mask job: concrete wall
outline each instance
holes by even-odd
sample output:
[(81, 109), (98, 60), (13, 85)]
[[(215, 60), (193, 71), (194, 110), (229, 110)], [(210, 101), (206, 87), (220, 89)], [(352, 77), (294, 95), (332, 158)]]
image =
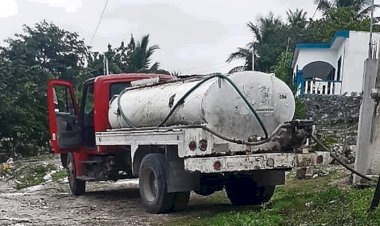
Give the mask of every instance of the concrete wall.
[[(380, 133), (379, 129), (376, 130), (377, 132), (373, 134), (373, 139), (371, 139), (373, 126), (377, 126), (375, 127), (380, 128), (380, 117), (373, 118), (373, 115), (375, 107), (375, 103), (370, 97), (370, 90), (375, 87), (375, 84), (378, 71), (378, 60), (368, 59), (365, 64), (363, 101), (360, 110), (359, 129), (358, 140), (357, 144), (358, 150), (356, 154), (355, 163), (355, 170), (356, 170), (364, 174), (375, 174), (375, 175), (380, 173), (380, 165), (379, 161), (380, 150), (377, 145), (380, 145)], [(359, 177), (354, 174), (353, 183), (356, 184), (366, 184), (366, 181)]]
[[(347, 39), (345, 51), (345, 56), (343, 64), (343, 72), (342, 70), (344, 76), (342, 82), (342, 93), (346, 92), (350, 93), (351, 92), (362, 92), (363, 82), (363, 76), (364, 62), (368, 56), (369, 38), (369, 32), (364, 32), (350, 31), (350, 35), (349, 39)], [(379, 38), (379, 34), (373, 34), (373, 39), (376, 43)]]

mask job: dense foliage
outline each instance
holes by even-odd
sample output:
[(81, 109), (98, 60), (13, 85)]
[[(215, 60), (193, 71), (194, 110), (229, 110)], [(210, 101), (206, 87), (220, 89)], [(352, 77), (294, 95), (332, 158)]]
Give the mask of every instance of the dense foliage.
[(49, 143), (46, 88), (49, 79), (55, 78), (68, 80), (78, 84), (91, 77), (103, 74), (103, 61), (104, 57), (108, 58), (110, 73), (131, 72), (141, 72), (158, 71), (159, 63), (151, 63), (151, 56), (158, 48), (157, 44), (149, 47), (149, 35), (144, 36), (141, 41), (136, 42), (132, 35), (130, 42), (126, 47), (123, 42), (119, 47), (114, 49), (110, 46), (105, 53), (93, 53), (76, 32), (71, 32), (61, 29), (54, 24), (43, 21), (33, 27), (25, 26), (22, 33), (6, 40), (6, 47), (0, 47), (0, 162), (9, 156), (32, 154), (39, 151), (45, 151), (49, 149)]

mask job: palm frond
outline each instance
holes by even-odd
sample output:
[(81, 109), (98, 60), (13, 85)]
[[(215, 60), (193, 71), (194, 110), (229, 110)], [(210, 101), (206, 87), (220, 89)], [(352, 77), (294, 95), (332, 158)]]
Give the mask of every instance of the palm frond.
[(316, 1), (314, 1), (316, 5), (317, 3), (317, 9), (323, 11), (325, 11), (332, 8), (333, 6), (333, 4), (328, 0), (315, 0)]
[(244, 60), (250, 56), (251, 55), (251, 51), (248, 49), (239, 47), (237, 51), (230, 54), (227, 60), (225, 61), (229, 63), (235, 60), (239, 60), (243, 59)]
[(149, 68), (149, 72), (157, 72), (159, 70), (160, 64), (157, 62), (156, 62)]
[(374, 6), (372, 7), (373, 6), (369, 6), (358, 12), (358, 16), (361, 17), (363, 17), (367, 15), (371, 12), (372, 8), (374, 8), (375, 11), (377, 9), (375, 8), (380, 8), (380, 5), (378, 4), (374, 4)]
[(230, 74), (238, 72), (245, 71), (246, 70), (246, 66), (237, 66), (233, 68), (227, 73)]

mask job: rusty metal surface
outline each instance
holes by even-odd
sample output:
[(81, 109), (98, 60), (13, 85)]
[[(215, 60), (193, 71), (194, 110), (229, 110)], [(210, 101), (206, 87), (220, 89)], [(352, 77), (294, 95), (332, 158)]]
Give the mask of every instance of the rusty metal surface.
[[(187, 157), (221, 155), (264, 153), (270, 153), (293, 152), (302, 146), (311, 133), (311, 126), (310, 122), (292, 122), (288, 123), (274, 133), (268, 141), (260, 145), (244, 145), (236, 143), (228, 142), (220, 138), (201, 128), (190, 128), (172, 127), (151, 129), (143, 130), (145, 129), (112, 130), (105, 132), (96, 133), (96, 144), (99, 146), (122, 145), (129, 145), (136, 148), (140, 145), (178, 145), (178, 157)], [(202, 139), (208, 142), (205, 150), (199, 149), (199, 143)], [(189, 149), (189, 144), (194, 141), (197, 145), (194, 151)]]
[[(317, 155), (313, 153), (307, 154), (281, 153), (267, 153), (263, 154), (244, 155), (234, 156), (205, 157), (189, 158), (185, 158), (185, 169), (192, 172), (211, 173), (234, 172), (248, 171), (259, 170), (277, 170), (281, 169), (286, 170), (295, 167), (303, 167), (308, 166), (315, 165)], [(215, 169), (214, 166), (215, 162), (220, 162), (221, 166), (220, 170)]]

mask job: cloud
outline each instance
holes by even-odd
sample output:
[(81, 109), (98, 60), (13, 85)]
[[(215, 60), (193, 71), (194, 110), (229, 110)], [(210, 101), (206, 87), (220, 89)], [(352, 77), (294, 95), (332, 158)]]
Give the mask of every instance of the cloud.
[[(109, 0), (103, 19), (93, 41), (93, 50), (98, 51), (106, 50), (108, 42), (116, 48), (123, 40), (128, 42), (132, 33), (137, 40), (146, 34), (150, 33), (150, 44), (157, 44), (162, 48), (153, 55), (153, 59), (161, 63), (161, 67), (171, 71), (175, 70), (185, 73), (193, 73), (226, 72), (233, 67), (244, 63), (239, 61), (229, 64), (225, 62), (229, 54), (235, 51), (237, 47), (243, 46), (252, 39), (252, 34), (246, 26), (247, 21), (256, 22), (257, 17), (261, 15), (265, 16), (271, 11), (285, 19), (287, 9), (303, 8), (312, 15), (315, 10), (315, 6), (312, 1), (298, 0), (287, 1), (279, 0), (267, 0), (263, 1), (241, 0), (237, 1), (225, 0), (196, 0), (186, 1), (164, 0)], [(64, 29), (76, 32), (89, 43), (93, 34), (106, 0), (0, 0), (0, 41), (13, 36), (13, 34), (22, 32), (22, 23), (31, 26), (44, 19), (55, 24)], [(12, 14), (12, 17), (1, 18)]]
[(18, 6), (15, 0), (2, 0), (0, 3), (0, 18), (4, 18), (16, 15), (18, 12)]
[(36, 2), (42, 4), (47, 4), (52, 7), (64, 8), (66, 12), (70, 13), (74, 13), (75, 12), (81, 7), (82, 7), (82, 0), (30, 0), (28, 1)]

